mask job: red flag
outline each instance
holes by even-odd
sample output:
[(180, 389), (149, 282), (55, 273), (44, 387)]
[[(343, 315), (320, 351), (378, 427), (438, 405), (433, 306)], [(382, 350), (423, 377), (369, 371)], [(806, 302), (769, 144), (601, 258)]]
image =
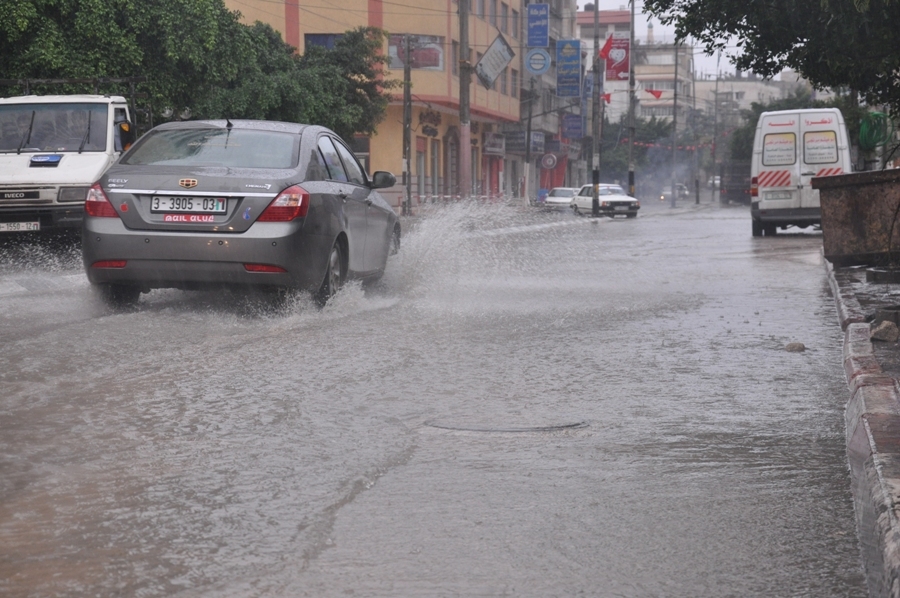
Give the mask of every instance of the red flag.
[(611, 102), (611, 93), (606, 93), (602, 94), (602, 97), (606, 103), (606, 104), (610, 104)]
[(599, 52), (599, 59), (607, 60), (610, 52), (612, 48), (613, 41), (613, 37), (609, 35), (606, 39), (605, 43), (602, 48)]
[(647, 89), (644, 91), (646, 91), (652, 95), (658, 100), (661, 96), (663, 92), (662, 90)]

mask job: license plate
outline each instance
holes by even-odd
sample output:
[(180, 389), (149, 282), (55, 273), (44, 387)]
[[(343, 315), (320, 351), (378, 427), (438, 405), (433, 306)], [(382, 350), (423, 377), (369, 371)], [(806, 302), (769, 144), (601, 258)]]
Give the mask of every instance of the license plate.
[(33, 222), (16, 222), (0, 223), (0, 232), (15, 232), (40, 231), (40, 223), (38, 220)]
[(792, 193), (788, 191), (779, 191), (775, 192), (766, 192), (766, 200), (788, 200), (792, 199)]
[(618, 211), (625, 211), (629, 209), (629, 207), (627, 206), (615, 206), (614, 209)]
[(151, 200), (151, 213), (187, 213), (210, 214), (225, 214), (227, 203), (225, 198), (192, 197), (170, 196), (154, 196)]

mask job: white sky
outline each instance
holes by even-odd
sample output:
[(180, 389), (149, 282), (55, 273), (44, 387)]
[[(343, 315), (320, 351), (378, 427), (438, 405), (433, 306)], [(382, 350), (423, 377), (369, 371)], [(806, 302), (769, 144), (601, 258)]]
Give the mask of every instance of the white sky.
[[(717, 70), (717, 56), (708, 57), (697, 48), (695, 52), (694, 60), (698, 79), (703, 74), (713, 77)], [(643, 14), (643, 4), (642, 0), (636, 0), (635, 11), (635, 35), (640, 39), (646, 38), (648, 29), (648, 15)], [(671, 43), (674, 39), (674, 26), (663, 26), (657, 19), (653, 18), (653, 33), (655, 41)], [(630, 10), (630, 5), (627, 0), (598, 0), (598, 10)], [(721, 73), (734, 73), (734, 68), (723, 53), (718, 68)], [(583, 10), (587, 0), (578, 0), (579, 10)]]

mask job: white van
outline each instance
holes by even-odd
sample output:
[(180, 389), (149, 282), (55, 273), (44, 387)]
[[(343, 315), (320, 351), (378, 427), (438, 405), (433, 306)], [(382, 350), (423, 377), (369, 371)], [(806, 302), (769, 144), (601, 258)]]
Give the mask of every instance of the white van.
[(810, 186), (810, 178), (845, 174), (852, 171), (847, 130), (841, 112), (835, 108), (822, 108), (764, 112), (760, 117), (755, 134), (751, 172), (751, 203), (752, 233), (754, 237), (775, 235), (777, 228), (818, 226), (821, 222), (819, 191)]
[(68, 229), (79, 230), (83, 215), (83, 207), (89, 188), (111, 166), (134, 139), (134, 132), (126, 99), (120, 96), (79, 95), (0, 97), (0, 234)]

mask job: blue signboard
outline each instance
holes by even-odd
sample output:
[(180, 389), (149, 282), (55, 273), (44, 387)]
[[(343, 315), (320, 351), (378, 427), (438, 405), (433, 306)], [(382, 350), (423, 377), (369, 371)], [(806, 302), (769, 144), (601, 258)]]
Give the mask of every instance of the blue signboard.
[(567, 113), (563, 115), (562, 126), (562, 135), (567, 139), (581, 139), (584, 135), (584, 130), (583, 126), (582, 115)]
[(555, 94), (559, 97), (580, 97), (582, 73), (581, 66), (581, 40), (558, 40), (556, 46), (557, 90)]
[(549, 46), (549, 4), (529, 4), (527, 7), (527, 47), (539, 47), (544, 48)]
[(529, 73), (536, 75), (541, 75), (547, 72), (550, 68), (552, 64), (552, 60), (550, 55), (546, 50), (539, 48), (531, 49), (526, 55), (525, 60), (525, 66)]

